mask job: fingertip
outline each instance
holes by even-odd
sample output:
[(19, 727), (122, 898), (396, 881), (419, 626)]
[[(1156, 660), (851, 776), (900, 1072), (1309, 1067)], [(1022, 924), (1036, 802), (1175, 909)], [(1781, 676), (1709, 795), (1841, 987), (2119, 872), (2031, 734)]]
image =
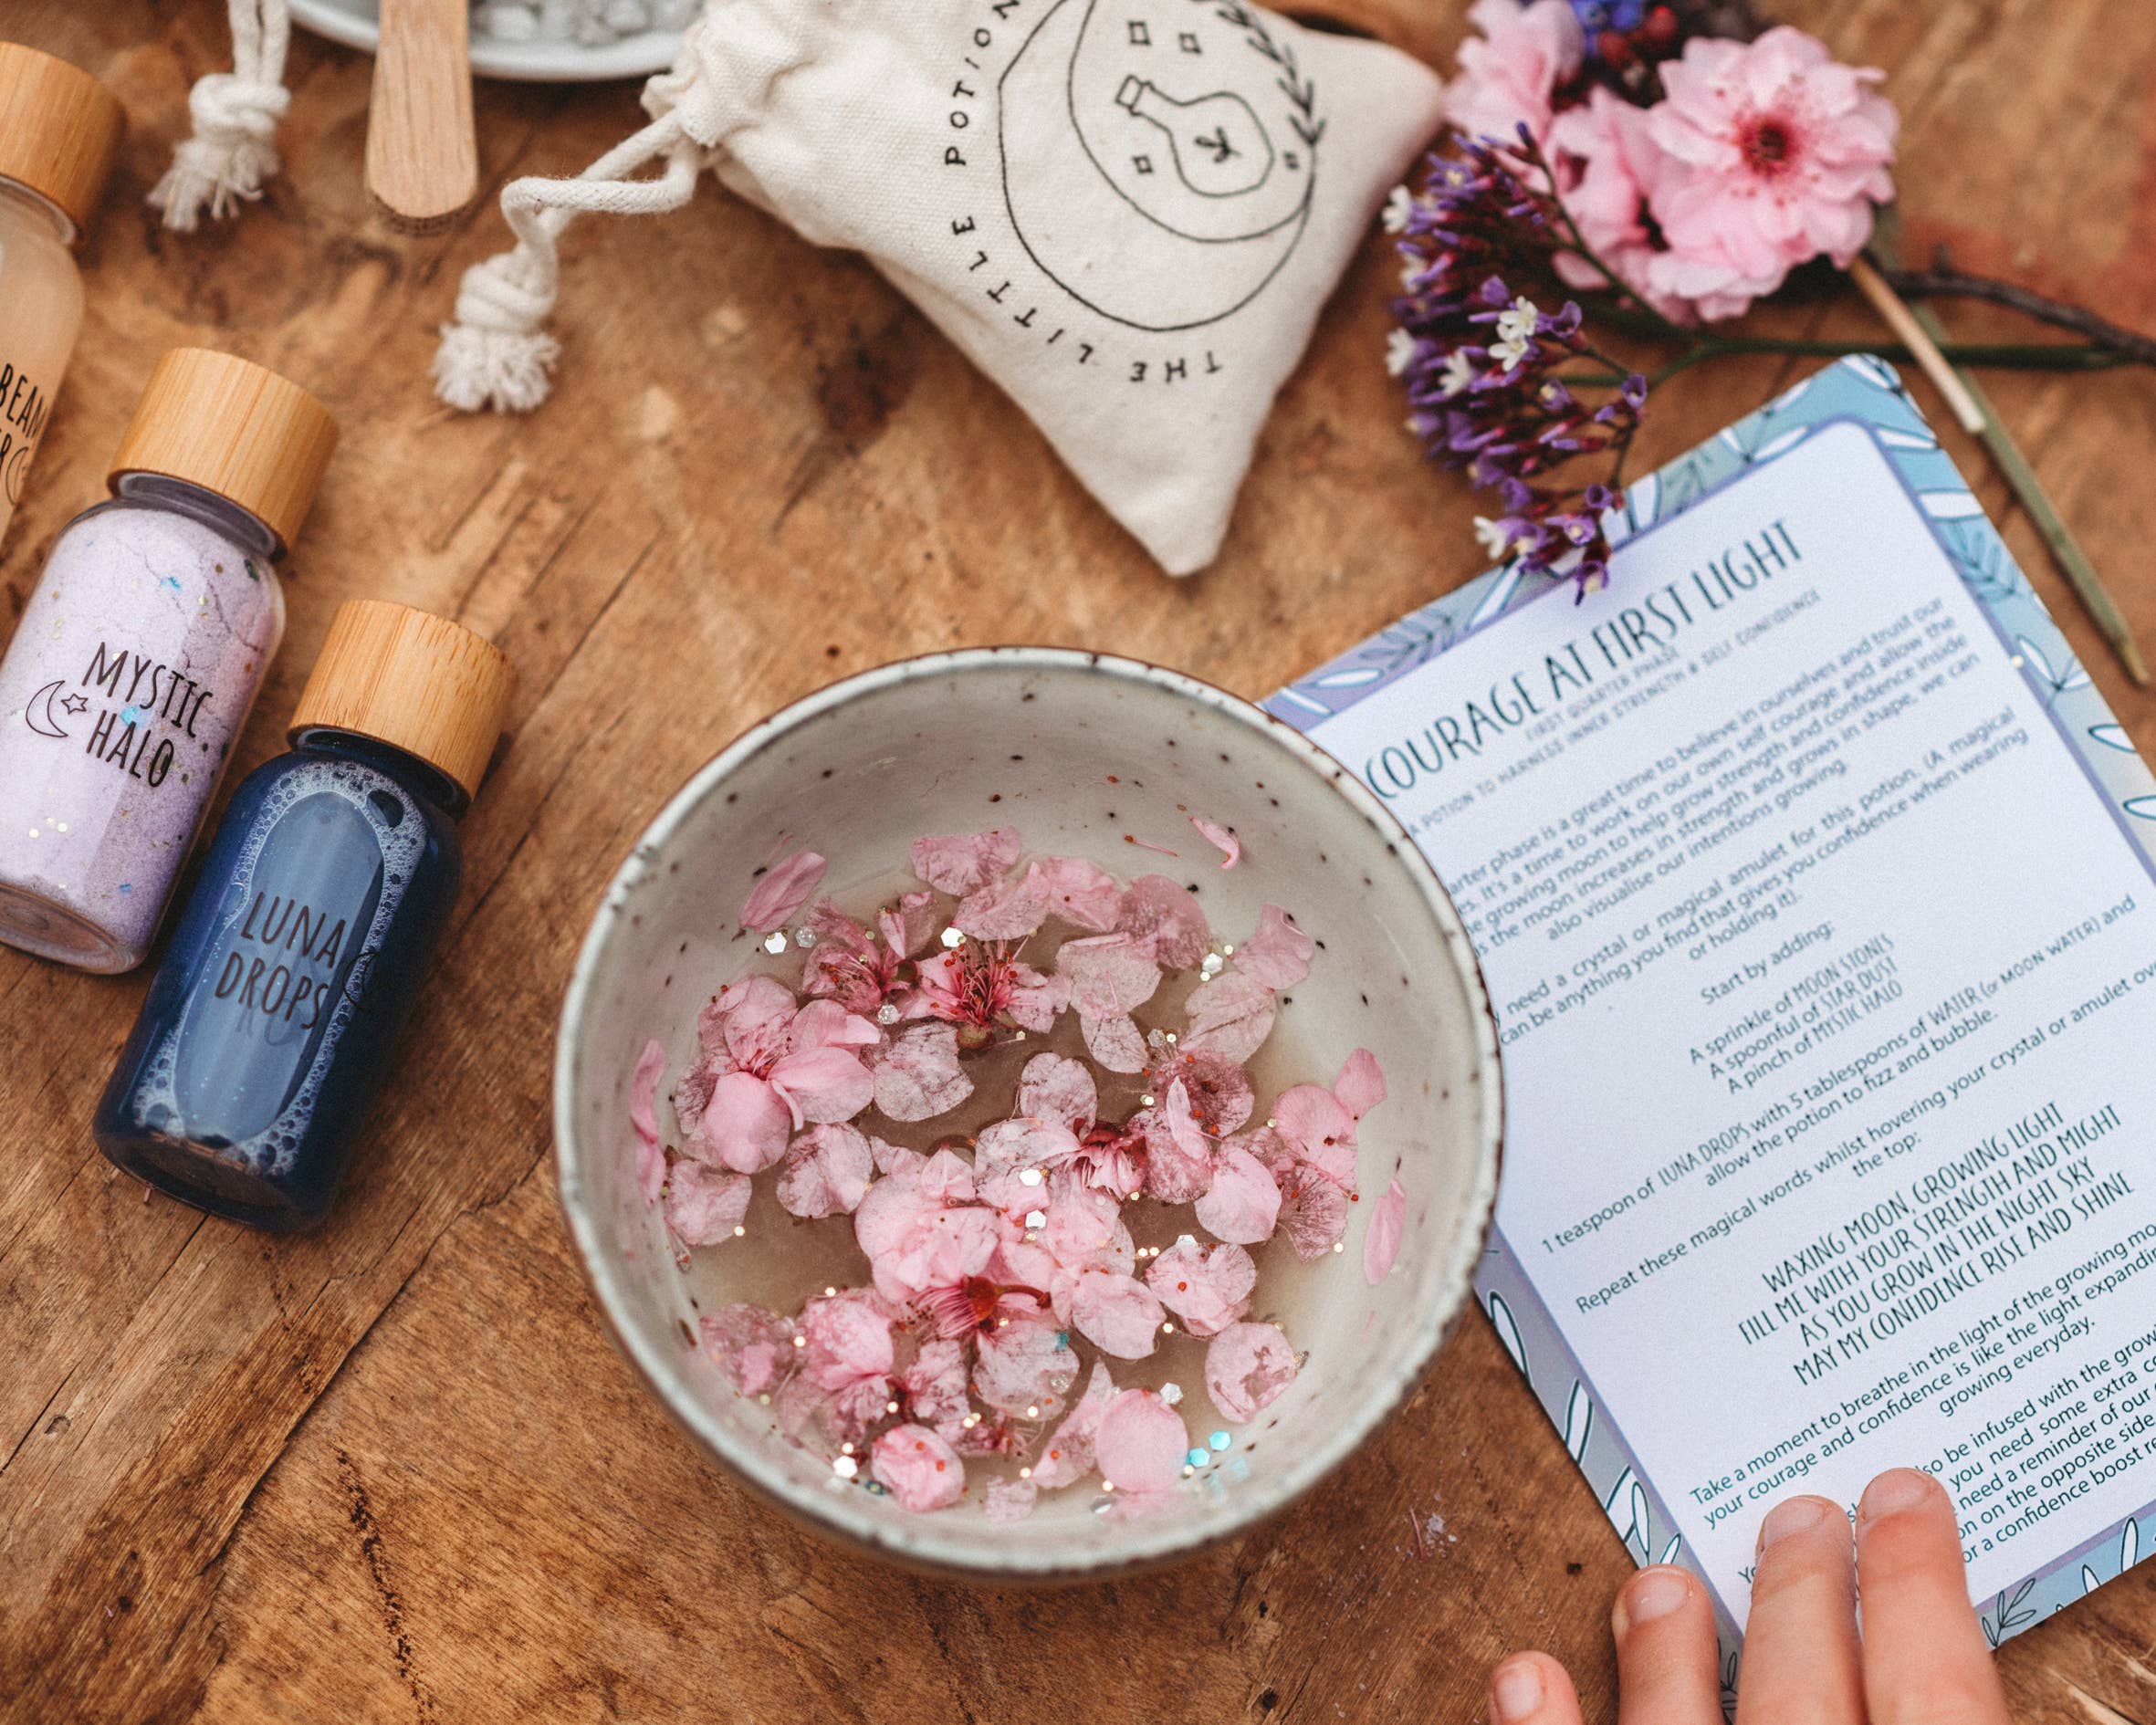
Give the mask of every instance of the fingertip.
[(1889, 1516), (1917, 1510), (1952, 1508), (1943, 1486), (1932, 1474), (1917, 1469), (1902, 1468), (1887, 1470), (1875, 1478), (1867, 1488), (1859, 1502), (1857, 1525), (1860, 1533), (1868, 1526)]
[(1488, 1690), (1492, 1725), (1578, 1725), (1581, 1717), (1574, 1687), (1565, 1668), (1548, 1654), (1533, 1651), (1514, 1655), (1501, 1662), (1492, 1671)]
[(1620, 1643), (1638, 1628), (1675, 1615), (1695, 1605), (1701, 1611), (1707, 1610), (1705, 1596), (1690, 1573), (1671, 1565), (1654, 1565), (1642, 1569), (1621, 1587), (1612, 1611), (1613, 1631)]

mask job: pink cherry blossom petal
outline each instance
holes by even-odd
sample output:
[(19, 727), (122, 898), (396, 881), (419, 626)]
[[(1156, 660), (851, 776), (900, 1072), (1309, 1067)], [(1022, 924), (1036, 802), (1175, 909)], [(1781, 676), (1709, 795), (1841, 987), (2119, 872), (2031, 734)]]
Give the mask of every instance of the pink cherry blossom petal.
[(1176, 1314), (1188, 1333), (1201, 1339), (1212, 1336), (1244, 1316), (1258, 1272), (1253, 1260), (1240, 1245), (1205, 1245), (1186, 1233), (1151, 1262), (1145, 1280), (1167, 1309)]
[(647, 1205), (656, 1200), (666, 1180), (666, 1162), (660, 1145), (660, 1132), (655, 1105), (656, 1089), (667, 1061), (663, 1045), (653, 1039), (643, 1048), (631, 1078), (629, 1113), (635, 1144), (634, 1171), (638, 1188)]
[(893, 905), (878, 913), (878, 927), (890, 952), (901, 960), (916, 955), (935, 935), (942, 919), (936, 913), (934, 894), (924, 890), (903, 894)]
[(848, 1122), (868, 1106), (874, 1096), (874, 1080), (857, 1056), (846, 1048), (827, 1047), (786, 1056), (772, 1066), (768, 1084), (790, 1111), (796, 1124)]
[(983, 1512), (986, 1520), (1000, 1524), (1017, 1521), (1031, 1514), (1036, 1504), (1039, 1490), (1035, 1480), (998, 1477), (990, 1479), (985, 1489)]
[(1231, 1144), (1222, 1148), (1210, 1188), (1195, 1202), (1194, 1210), (1198, 1221), (1219, 1239), (1233, 1244), (1252, 1245), (1269, 1239), (1274, 1230), (1282, 1200), (1280, 1191), (1271, 1173), (1247, 1150)]
[(1135, 1264), (1135, 1248), (1115, 1198), (1093, 1188), (1075, 1185), (1059, 1187), (1046, 1206), (1039, 1240), (1064, 1270), (1073, 1273), (1096, 1269), (1120, 1273), (1127, 1272)]
[(1239, 1131), (1251, 1116), (1255, 1101), (1252, 1084), (1240, 1064), (1212, 1051), (1179, 1047), (1157, 1068), (1157, 1077), (1172, 1084), (1178, 1081), (1185, 1086), (1192, 1113), (1205, 1131), (1220, 1138)]
[(1128, 1014), (1152, 998), (1160, 982), (1160, 968), (1140, 950), (1130, 935), (1120, 933), (1066, 941), (1056, 955), (1057, 973), (1070, 984), (1070, 1004), (1084, 1019), (1108, 1019)]
[(853, 1212), (872, 1183), (873, 1155), (868, 1139), (853, 1126), (839, 1123), (812, 1125), (791, 1143), (785, 1155), (776, 1187), (779, 1203), (791, 1214), (807, 1219)]
[(1050, 916), (1051, 902), (1033, 871), (1015, 879), (991, 883), (962, 898), (952, 915), (952, 924), (966, 934), (980, 940), (1006, 941), (1021, 939), (1036, 932)]
[(1246, 1322), (1224, 1329), (1209, 1345), (1204, 1370), (1208, 1391), (1220, 1414), (1236, 1422), (1247, 1421), (1275, 1400), (1292, 1383), (1298, 1369), (1294, 1353), (1281, 1332), (1274, 1325)]
[(1006, 876), (1026, 844), (1016, 827), (999, 827), (992, 832), (971, 832), (957, 838), (914, 840), (912, 857), (914, 873), (937, 890), (958, 899)]
[(1096, 1360), (1083, 1396), (1048, 1438), (1033, 1469), (1034, 1482), (1046, 1490), (1070, 1485), (1094, 1470), (1096, 1437), (1102, 1417), (1116, 1392), (1106, 1364)]
[(1236, 950), (1232, 967), (1278, 991), (1294, 987), (1306, 978), (1316, 946), (1279, 906), (1269, 904), (1262, 907), (1258, 930)]
[(1021, 963), (1010, 966), (1009, 995), (1003, 1009), (1010, 1019), (1022, 1029), (1034, 1033), (1046, 1033), (1069, 1004), (1069, 984), (1059, 976), (1045, 975)]
[(1167, 877), (1151, 873), (1134, 880), (1125, 894), (1118, 913), (1118, 928), (1130, 936), (1138, 952), (1170, 971), (1194, 968), (1201, 962), (1211, 944), (1210, 930), (1194, 895)]
[(809, 1302), (801, 1321), (801, 1332), (807, 1340), (800, 1367), (806, 1377), (826, 1390), (839, 1392), (867, 1385), (882, 1387), (895, 1367), (892, 1320), (866, 1291), (853, 1290)]
[(721, 990), (712, 1006), (729, 1070), (762, 1071), (787, 1051), (787, 1037), (799, 1009), (794, 995), (774, 978), (759, 975), (733, 982)]
[(952, 1436), (949, 1427), (963, 1420), (969, 1409), (968, 1361), (962, 1341), (932, 1336), (920, 1343), (917, 1354), (900, 1375), (899, 1385), (905, 1395), (908, 1417)]
[(804, 850), (790, 854), (771, 867), (760, 879), (742, 909), (740, 925), (759, 933), (775, 930), (809, 903), (822, 883), (828, 865), (825, 857), (814, 852)]
[(1350, 1201), (1348, 1192), (1305, 1164), (1292, 1163), (1284, 1184), (1278, 1225), (1299, 1259), (1308, 1262), (1324, 1256), (1345, 1236)]
[(1086, 1270), (1079, 1275), (1070, 1301), (1071, 1325), (1106, 1354), (1127, 1360), (1146, 1357), (1154, 1352), (1164, 1313), (1160, 1301), (1149, 1289), (1131, 1276), (1103, 1270)]
[(1188, 1431), (1179, 1415), (1155, 1391), (1131, 1388), (1117, 1394), (1104, 1410), (1096, 1438), (1095, 1458), (1102, 1477), (1122, 1493), (1143, 1497), (1170, 1492), (1179, 1485), (1189, 1443)]
[(1366, 1049), (1358, 1048), (1350, 1054), (1334, 1085), (1334, 1094), (1341, 1106), (1356, 1123), (1387, 1099), (1387, 1090), (1382, 1069), (1375, 1055)]
[(871, 1469), (874, 1478), (887, 1489), (902, 1508), (917, 1513), (945, 1509), (958, 1500), (965, 1490), (965, 1466), (952, 1447), (932, 1428), (909, 1423), (891, 1428), (876, 1439), (872, 1448)]
[(704, 1134), (726, 1168), (751, 1175), (773, 1164), (783, 1155), (795, 1123), (791, 1109), (766, 1081), (746, 1072), (731, 1072), (717, 1079), (701, 1123)]
[(972, 1093), (975, 1084), (959, 1065), (957, 1029), (947, 1022), (931, 1022), (916, 1025), (901, 1033), (888, 1049), (873, 1060), (874, 1104), (889, 1119), (899, 1122), (921, 1122), (949, 1112)]
[(1125, 1015), (1104, 1019), (1081, 1018), (1081, 1034), (1090, 1055), (1104, 1068), (1120, 1073), (1142, 1072), (1147, 1061), (1145, 1039), (1133, 1019)]
[(1277, 1013), (1276, 995), (1272, 987), (1236, 967), (1193, 991), (1188, 1002), (1187, 1027), (1179, 1046), (1186, 1051), (1214, 1053), (1240, 1065), (1248, 1061), (1269, 1037)]
[(1330, 1091), (1313, 1084), (1297, 1085), (1281, 1095), (1273, 1104), (1272, 1114), (1280, 1135), (1294, 1146), (1299, 1155), (1337, 1183), (1346, 1187), (1353, 1184), (1355, 1166), (1356, 1137), (1354, 1119)]
[(796, 1367), (798, 1351), (791, 1343), (798, 1328), (792, 1320), (751, 1303), (734, 1303), (702, 1317), (698, 1324), (703, 1344), (736, 1389), (746, 1396), (764, 1395), (774, 1391)]
[(1365, 1239), (1364, 1270), (1367, 1283), (1373, 1287), (1385, 1281), (1394, 1265), (1403, 1240), (1407, 1209), (1407, 1193), (1397, 1177), (1374, 1207)]
[(1124, 891), (1110, 873), (1087, 859), (1071, 857), (1049, 857), (1033, 863), (1028, 873), (1048, 903), (1052, 914), (1067, 923), (1103, 934), (1115, 928)]
[(1203, 817), (1192, 816), (1190, 821), (1205, 839), (1221, 852), (1224, 859), (1219, 866), (1223, 871), (1234, 868), (1241, 858), (1242, 851), (1240, 842), (1231, 831)]
[(1167, 1106), (1157, 1106), (1132, 1118), (1131, 1126), (1142, 1133), (1146, 1146), (1146, 1193), (1156, 1200), (1172, 1205), (1188, 1204), (1198, 1197), (1211, 1185), (1214, 1170), (1214, 1147), (1200, 1133), (1194, 1140), (1188, 1131), (1178, 1132), (1171, 1125)]
[(685, 1159), (675, 1163), (666, 1187), (665, 1212), (668, 1226), (685, 1246), (695, 1247), (709, 1246), (734, 1239), (734, 1229), (742, 1223), (751, 1197), (751, 1184), (746, 1174), (717, 1171), (698, 1161)]
[(882, 1032), (868, 1019), (851, 1012), (832, 999), (817, 999), (801, 1006), (787, 1028), (785, 1051), (788, 1055), (800, 1055), (831, 1049), (853, 1050), (872, 1048), (882, 1042)]
[(1037, 1417), (1052, 1404), (1057, 1404), (1077, 1375), (1079, 1363), (1059, 1323), (1044, 1313), (1036, 1319), (1018, 1315), (980, 1333), (973, 1381), (973, 1391), (986, 1406), (1016, 1415)]
[(1030, 1059), (1020, 1075), (1018, 1096), (1018, 1113), (1056, 1123), (1074, 1132), (1084, 1132), (1094, 1124), (1098, 1110), (1098, 1091), (1093, 1075), (1083, 1062), (1063, 1055), (1045, 1051)]

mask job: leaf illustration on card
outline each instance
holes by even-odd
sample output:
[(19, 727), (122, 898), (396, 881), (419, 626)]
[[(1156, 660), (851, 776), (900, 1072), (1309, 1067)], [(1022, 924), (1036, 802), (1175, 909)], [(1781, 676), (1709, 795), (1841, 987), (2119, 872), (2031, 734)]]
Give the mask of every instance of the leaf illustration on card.
[(2023, 661), (2023, 666), (2046, 693), (2046, 706), (2053, 705), (2061, 695), (2089, 685), (2088, 674), (2062, 643), (2055, 650), (2061, 656), (2055, 670), (2053, 660), (2025, 635), (2016, 635), (2015, 643)]
[(1488, 1297), (1489, 1316), (1500, 1340), (1523, 1377), (1532, 1382), (1525, 1348), (1515, 1322), (1508, 1305), (1502, 1295), (1492, 1291)]
[(1667, 1565), (1675, 1562), (1682, 1545), (1681, 1536), (1673, 1534), (1666, 1543), (1660, 1554), (1655, 1561), (1659, 1564)]
[(2084, 1595), (2094, 1594), (2102, 1584), (2102, 1580), (2089, 1565), (2084, 1563), (2081, 1567), (2081, 1578)]
[(1638, 1547), (1643, 1562), (1648, 1557), (1648, 1542), (1651, 1521), (1648, 1500), (1642, 1483), (1635, 1479), (1631, 1490), (1631, 1536)]
[(1900, 429), (1892, 427), (1878, 427), (1873, 433), (1879, 442), (1889, 447), (1916, 451), (1931, 451), (1940, 448), (1937, 438), (1927, 431)]
[(1842, 368), (1872, 387), (1896, 394), (1900, 392), (1900, 379), (1893, 370), (1883, 361), (1869, 354), (1849, 355), (1841, 360)]
[(1489, 587), (1481, 597), (1468, 621), (1466, 627), (1471, 631), (1502, 612), (1520, 582), (1522, 571), (1517, 562), (1507, 565), (1491, 580)]
[(1594, 1420), (1594, 1404), (1584, 1382), (1575, 1381), (1568, 1401), (1565, 1427), (1565, 1442), (1568, 1452), (1576, 1462), (1583, 1462), (1591, 1436)]
[(2138, 1523), (2133, 1518), (2127, 1518), (2122, 1527), (2119, 1546), (2119, 1573), (2123, 1573), (2136, 1563), (2140, 1558)]
[(1967, 488), (1958, 487), (1919, 492), (1918, 500), (1928, 515), (1938, 520), (1952, 520), (1981, 517), (1983, 513), (1982, 505)]
[(2088, 727), (2088, 734), (2091, 739), (2108, 748), (2130, 755), (2136, 752), (2134, 744), (2123, 727), (2116, 723), (2105, 723)]
[(1387, 673), (1383, 665), (1359, 665), (1327, 673), (1310, 680), (1306, 686), (1328, 690), (1358, 687), (1381, 679)]
[(1812, 434), (1810, 426), (1800, 426), (1781, 434), (1753, 450), (1750, 458), (1755, 463), (1768, 461), (1794, 447)]
[(1308, 695), (1302, 693), (1296, 685), (1291, 685), (1280, 690), (1274, 698), (1290, 704), (1306, 712), (1324, 716), (1330, 716), (1334, 709)]
[(1626, 507), (1634, 533), (1642, 530), (1657, 520), (1661, 487), (1659, 475), (1650, 474), (1637, 480), (1628, 487), (1626, 499)]
[(2141, 820), (2156, 821), (2156, 796), (2141, 796), (2123, 800), (2121, 807), (2125, 812)]

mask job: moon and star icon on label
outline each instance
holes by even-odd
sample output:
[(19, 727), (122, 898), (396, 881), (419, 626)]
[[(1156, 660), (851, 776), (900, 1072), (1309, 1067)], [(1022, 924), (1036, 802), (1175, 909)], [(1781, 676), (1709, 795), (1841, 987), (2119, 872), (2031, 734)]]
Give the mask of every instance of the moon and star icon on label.
[(999, 80), (998, 123), (1005, 203), (1024, 249), (1048, 276), (1087, 308), (1114, 321), (1149, 332), (1192, 329), (1224, 319), (1260, 293), (1292, 255), (1310, 220), (1324, 122), (1314, 85), (1301, 74), (1290, 44), (1272, 36), (1258, 14), (1239, 0), (1055, 0)]
[(23, 710), (26, 723), (35, 734), (54, 738), (65, 738), (71, 735), (58, 721), (56, 707), (70, 716), (78, 716), (87, 711), (89, 701), (78, 694), (60, 695), (65, 686), (64, 680), (54, 680), (40, 687), (32, 696)]

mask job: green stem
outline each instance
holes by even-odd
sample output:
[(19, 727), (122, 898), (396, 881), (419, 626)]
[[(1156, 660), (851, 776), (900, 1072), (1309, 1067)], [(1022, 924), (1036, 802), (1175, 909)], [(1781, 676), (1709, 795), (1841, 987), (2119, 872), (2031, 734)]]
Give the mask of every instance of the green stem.
[[(1760, 337), (1714, 337), (1695, 341), (1687, 350), (1648, 376), (1652, 388), (1695, 365), (1725, 357), (1753, 354), (1836, 358), (1865, 353), (1900, 363), (1912, 362), (1909, 350), (1899, 343), (1856, 340), (1849, 341)], [(1942, 344), (1941, 352), (1959, 366), (2067, 371), (2098, 371), (2133, 362), (2119, 355), (2086, 343), (2043, 342), (2018, 344)], [(1566, 382), (1590, 387), (1616, 387), (1623, 381), (1621, 375), (1610, 373), (1567, 372)]]

